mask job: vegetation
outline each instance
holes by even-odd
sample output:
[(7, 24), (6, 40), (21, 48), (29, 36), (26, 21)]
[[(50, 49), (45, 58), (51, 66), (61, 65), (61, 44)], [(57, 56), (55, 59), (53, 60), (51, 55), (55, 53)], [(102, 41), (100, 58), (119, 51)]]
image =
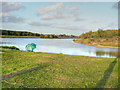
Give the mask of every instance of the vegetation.
[(55, 54), (49, 53), (33, 52), (21, 51), (13, 49), (6, 49), (2, 48), (3, 52), (4, 51), (2, 55), (2, 78), (3, 76), (2, 83), (2, 87), (5, 88), (117, 88), (118, 86), (118, 60), (114, 58), (103, 58), (95, 57), (77, 56), (73, 55)]
[(2, 38), (52, 38), (50, 39), (55, 38), (75, 38), (78, 36), (70, 35), (62, 34), (58, 35), (52, 34), (41, 34), (29, 32), (15, 31), (6, 30), (2, 30)]
[(83, 39), (92, 38), (113, 38), (114, 36), (117, 37), (115, 36), (120, 36), (120, 32), (119, 34), (120, 31), (118, 30), (105, 30), (99, 29), (99, 30), (94, 32), (90, 31), (86, 33), (84, 33), (78, 37), (81, 38), (85, 38)]
[(20, 49), (14, 46), (0, 46), (0, 48), (12, 49), (18, 50)]
[(84, 44), (96, 46), (103, 47), (107, 47), (116, 48), (120, 47), (119, 43), (118, 45), (120, 37), (120, 32), (119, 34), (120, 31), (118, 30), (103, 30), (99, 29), (99, 30), (94, 32), (90, 31), (86, 33), (84, 33), (78, 37), (80, 38), (76, 40), (74, 40), (74, 42)]

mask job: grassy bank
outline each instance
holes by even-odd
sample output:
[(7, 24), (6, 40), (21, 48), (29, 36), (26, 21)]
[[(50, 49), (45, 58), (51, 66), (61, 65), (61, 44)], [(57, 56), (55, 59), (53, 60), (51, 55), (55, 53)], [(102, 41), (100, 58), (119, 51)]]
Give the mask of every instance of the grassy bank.
[(94, 46), (102, 47), (115, 48), (120, 48), (119, 41), (120, 38), (118, 34), (120, 34), (118, 32), (120, 31), (116, 30), (103, 30), (105, 31), (101, 30), (97, 30), (99, 31), (92, 32), (92, 31), (84, 33), (85, 34), (80, 35), (78, 39), (73, 41), (77, 43), (84, 44)]
[(34, 52), (30, 52), (8, 49), (3, 49), (2, 60), (2, 76), (3, 78), (2, 83), (2, 87), (5, 88), (11, 87), (12, 88), (94, 88), (98, 87), (105, 88), (114, 88), (118, 87), (118, 62), (114, 60), (116, 59), (110, 58), (104, 58), (80, 56), (71, 55), (55, 54), (48, 53)]
[(73, 41), (76, 43), (78, 43), (88, 45), (100, 47), (104, 47), (113, 48), (120, 48), (120, 44), (119, 46), (117, 37), (112, 37), (114, 38), (106, 38), (106, 39), (104, 38), (100, 38), (96, 39), (98, 38), (94, 38), (90, 39), (92, 38), (86, 39), (80, 38), (76, 40)]

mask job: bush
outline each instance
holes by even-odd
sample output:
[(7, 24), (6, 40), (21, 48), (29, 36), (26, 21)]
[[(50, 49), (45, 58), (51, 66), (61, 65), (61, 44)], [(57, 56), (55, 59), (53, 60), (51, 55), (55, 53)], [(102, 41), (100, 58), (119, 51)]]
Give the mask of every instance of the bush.
[(88, 43), (92, 44), (91, 43), (90, 40)]
[(108, 38), (105, 39), (108, 40)]
[(75, 39), (72, 40), (75, 41)]
[(87, 39), (89, 37), (85, 36), (84, 39)]
[(94, 41), (93, 37), (92, 39), (91, 37), (90, 41)]
[(0, 48), (12, 49), (18, 50), (20, 49), (14, 46), (0, 46)]

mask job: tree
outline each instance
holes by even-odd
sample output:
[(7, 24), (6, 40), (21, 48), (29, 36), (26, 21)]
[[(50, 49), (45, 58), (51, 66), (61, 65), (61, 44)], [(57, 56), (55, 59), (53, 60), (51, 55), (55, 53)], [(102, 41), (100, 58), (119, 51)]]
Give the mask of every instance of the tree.
[(49, 38), (54, 38), (54, 35), (50, 35)]
[(45, 34), (44, 38), (48, 38), (50, 36), (46, 35)]

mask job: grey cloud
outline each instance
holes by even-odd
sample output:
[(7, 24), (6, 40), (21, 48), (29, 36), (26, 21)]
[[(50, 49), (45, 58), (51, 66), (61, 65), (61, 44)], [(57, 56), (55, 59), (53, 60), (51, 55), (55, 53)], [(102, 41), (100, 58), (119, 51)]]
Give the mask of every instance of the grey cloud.
[(34, 21), (28, 21), (28, 24), (34, 26), (51, 26), (53, 24), (51, 23), (46, 22)]
[(87, 19), (81, 18), (77, 18), (73, 21), (83, 21)]
[(7, 12), (16, 11), (24, 7), (22, 3), (18, 3), (6, 2), (2, 2), (2, 12)]
[(84, 30), (86, 29), (81, 26), (78, 26), (74, 25), (76, 26), (72, 25), (66, 25), (64, 24), (63, 26), (63, 23), (52, 23), (41, 21), (34, 21), (30, 20), (29, 22), (28, 20), (28, 24), (32, 26), (42, 27), (40, 26), (44, 27), (48, 27), (61, 29), (68, 30)]
[[(22, 23), (26, 20), (24, 18), (10, 14), (10, 12), (19, 10), (20, 9), (23, 7), (24, 7), (22, 3), (16, 3), (6, 2), (2, 2), (2, 11), (0, 13), (0, 20), (2, 20), (2, 22), (9, 23)], [(1, 4), (1, 3), (0, 2), (0, 4)]]
[(26, 20), (25, 19), (21, 17), (17, 17), (9, 14), (8, 13), (5, 13), (1, 15), (0, 13), (0, 19), (2, 19), (2, 22), (9, 23), (22, 23)]
[(114, 4), (113, 7), (114, 8), (119, 9), (120, 7), (120, 2), (118, 2)]
[(84, 30), (86, 29), (81, 26), (77, 26), (71, 25), (69, 26), (60, 26), (56, 27), (56, 28), (68, 30)]

